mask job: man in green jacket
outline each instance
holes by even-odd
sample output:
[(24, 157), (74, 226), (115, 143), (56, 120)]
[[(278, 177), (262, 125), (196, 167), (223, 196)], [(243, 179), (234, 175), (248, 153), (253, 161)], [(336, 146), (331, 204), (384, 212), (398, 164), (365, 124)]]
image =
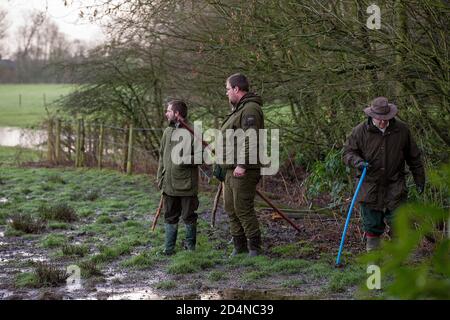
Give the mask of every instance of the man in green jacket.
[(425, 184), (425, 173), (421, 158), (421, 154), (415, 142), (407, 125), (395, 117), (398, 111), (396, 106), (388, 102), (386, 97), (378, 97), (373, 100), (370, 106), (363, 110), (369, 118), (353, 129), (344, 146), (343, 160), (346, 164), (357, 169), (361, 172), (366, 165), (367, 172), (358, 197), (361, 205), (361, 211), (363, 226), (367, 241), (366, 246), (367, 252), (376, 249), (380, 243), (380, 237), (384, 232), (386, 221), (392, 232), (392, 223), (394, 210), (407, 199), (405, 161), (412, 173), (418, 192), (423, 193)]
[[(234, 248), (232, 255), (248, 252), (251, 257), (261, 254), (261, 234), (258, 221), (254, 207), (254, 200), (256, 192), (256, 186), (261, 177), (259, 160), (253, 163), (249, 159), (254, 155), (258, 156), (258, 143), (255, 139), (239, 144), (233, 138), (233, 149), (225, 144), (224, 155), (232, 153), (232, 163), (225, 163), (220, 165), (224, 173), (224, 206), (230, 220), (230, 232), (233, 238)], [(233, 74), (226, 80), (226, 93), (232, 108), (230, 113), (225, 120), (221, 128), (222, 133), (226, 134), (229, 129), (234, 131), (241, 129), (246, 133), (252, 133), (258, 136), (259, 129), (264, 129), (264, 121), (262, 109), (262, 99), (255, 94), (249, 92), (249, 82), (243, 74)], [(237, 154), (241, 153), (244, 157), (242, 162), (238, 162), (238, 157), (232, 150), (237, 150)]]
[(187, 106), (182, 100), (173, 100), (168, 103), (167, 110), (165, 114), (169, 122), (169, 126), (165, 130), (161, 139), (159, 163), (157, 177), (158, 186), (162, 192), (163, 200), (163, 209), (165, 221), (165, 254), (173, 255), (177, 237), (179, 217), (181, 216), (185, 224), (186, 230), (186, 244), (188, 250), (195, 250), (197, 229), (197, 215), (195, 211), (198, 209), (199, 202), (197, 197), (198, 191), (198, 166), (194, 164), (194, 158), (192, 154), (180, 156), (189, 159), (184, 162), (175, 161), (172, 152), (179, 143), (178, 138), (181, 134), (185, 140), (188, 136), (192, 147), (194, 139), (187, 129), (182, 128), (178, 118), (186, 122), (187, 112)]

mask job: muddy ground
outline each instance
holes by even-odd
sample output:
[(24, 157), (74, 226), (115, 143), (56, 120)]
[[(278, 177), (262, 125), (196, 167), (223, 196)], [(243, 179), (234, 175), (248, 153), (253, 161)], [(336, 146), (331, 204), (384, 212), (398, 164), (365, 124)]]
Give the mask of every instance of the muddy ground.
[[(0, 168), (0, 215), (3, 219), (0, 225), (0, 299), (295, 299), (353, 299), (358, 297), (359, 287), (366, 282), (366, 270), (355, 260), (364, 247), (357, 214), (353, 218), (347, 237), (343, 256), (344, 268), (335, 268), (334, 264), (345, 219), (345, 207), (340, 208), (336, 211), (322, 210), (315, 211), (297, 207), (285, 212), (302, 230), (298, 232), (271, 209), (257, 210), (263, 236), (264, 256), (250, 259), (244, 255), (229, 259), (232, 248), (226, 215), (220, 205), (217, 214), (215, 228), (210, 227), (211, 204), (215, 193), (215, 186), (204, 186), (200, 196), (198, 248), (193, 254), (182, 249), (184, 232), (180, 226), (176, 255), (171, 257), (162, 256), (163, 240), (163, 218), (159, 220), (155, 233), (149, 231), (160, 196), (147, 176), (128, 177), (119, 173), (92, 170)], [(36, 217), (43, 203), (48, 206), (62, 199), (74, 208), (79, 219), (71, 223), (47, 222), (47, 228), (37, 233), (18, 233), (10, 227), (10, 215), (18, 211)], [(37, 263), (41, 262), (63, 272), (71, 265), (81, 266), (85, 261), (95, 264), (96, 272), (86, 273), (82, 266), (81, 283), (79, 288), (70, 287), (64, 280), (51, 284), (36, 283)], [(85, 247), (86, 251), (79, 257), (61, 253), (66, 244)], [(97, 188), (92, 199), (85, 199), (93, 187)], [(266, 205), (259, 199), (255, 206), (260, 207)], [(126, 248), (117, 253), (117, 248)]]
[[(238, 266), (228, 272), (224, 279), (212, 282), (207, 276), (207, 271), (185, 274), (170, 275), (166, 270), (167, 262), (163, 261), (151, 269), (137, 270), (129, 269), (125, 270), (120, 264), (120, 260), (110, 264), (102, 270), (102, 276), (89, 279), (82, 279), (82, 288), (73, 290), (64, 285), (57, 287), (31, 288), (16, 288), (13, 281), (18, 272), (26, 272), (32, 270), (29, 261), (48, 261), (48, 251), (39, 247), (37, 240), (20, 237), (4, 237), (4, 226), (0, 230), (0, 271), (0, 299), (160, 299), (352, 299), (357, 286), (352, 286), (344, 291), (332, 293), (326, 290), (329, 279), (325, 277), (311, 277), (306, 273), (287, 275), (273, 275), (250, 282), (241, 282), (240, 275), (247, 272), (247, 268)], [(324, 254), (330, 257), (336, 253), (341, 227), (333, 218), (318, 215), (301, 219), (293, 219), (303, 230), (299, 233), (273, 213), (267, 210), (259, 213), (264, 232), (264, 250), (267, 257), (277, 258), (276, 254), (269, 251), (276, 246), (299, 242), (312, 243), (314, 250), (309, 250), (293, 255), (293, 258), (320, 261)], [(227, 231), (227, 225), (223, 210), (220, 207), (217, 216), (217, 229), (205, 228), (198, 231), (212, 238), (231, 239)], [(362, 245), (358, 228), (351, 227), (345, 250), (356, 253), (361, 251)], [(223, 251), (223, 256), (226, 260), (232, 245), (228, 242), (223, 242), (219, 250)], [(173, 280), (178, 285), (170, 289), (158, 288), (158, 284)], [(71, 230), (74, 242), (82, 242), (84, 235), (78, 236), (75, 230)], [(290, 280), (300, 284), (293, 288), (281, 287)], [(209, 212), (200, 213), (200, 219), (210, 222)], [(62, 269), (67, 265), (67, 261), (61, 260), (56, 262)], [(148, 249), (147, 247), (136, 247), (135, 253)], [(333, 269), (333, 263), (328, 258), (329, 268)], [(227, 268), (218, 267), (219, 271)]]

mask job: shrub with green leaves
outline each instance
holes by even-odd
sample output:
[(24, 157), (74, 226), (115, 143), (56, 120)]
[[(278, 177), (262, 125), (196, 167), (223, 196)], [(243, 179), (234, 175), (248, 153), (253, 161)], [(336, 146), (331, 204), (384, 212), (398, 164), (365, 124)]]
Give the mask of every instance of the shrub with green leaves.
[(305, 184), (308, 196), (312, 197), (316, 197), (323, 193), (330, 193), (334, 203), (338, 199), (340, 199), (347, 184), (347, 175), (345, 166), (342, 161), (342, 150), (331, 149), (323, 161), (318, 161), (314, 163), (311, 169), (311, 173), (308, 177)]
[[(381, 268), (382, 284), (385, 296), (389, 297), (407, 299), (450, 299), (450, 235), (448, 231), (448, 225), (450, 221), (450, 215), (449, 211), (435, 205), (427, 203), (408, 203), (397, 210), (394, 224), (396, 238), (383, 246), (382, 250), (366, 255), (362, 261), (376, 263)], [(445, 189), (450, 196), (450, 165), (446, 164), (441, 170), (435, 171), (430, 174), (430, 182), (433, 186)], [(418, 249), (429, 235), (434, 235), (433, 252), (428, 256), (418, 256)], [(436, 230), (436, 227), (447, 225), (447, 230)], [(388, 283), (386, 279), (393, 279)]]

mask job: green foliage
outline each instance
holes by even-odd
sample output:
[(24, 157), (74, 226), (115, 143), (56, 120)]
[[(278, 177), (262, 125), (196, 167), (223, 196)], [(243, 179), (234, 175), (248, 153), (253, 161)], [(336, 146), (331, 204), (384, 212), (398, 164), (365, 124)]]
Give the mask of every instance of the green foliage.
[(331, 195), (333, 202), (334, 202), (341, 198), (343, 192), (346, 185), (346, 171), (345, 166), (342, 161), (342, 150), (331, 149), (327, 154), (324, 161), (316, 161), (312, 166), (310, 175), (309, 175), (305, 184), (308, 196), (312, 197), (316, 197), (323, 193), (328, 193)]
[[(382, 281), (392, 278), (392, 282), (385, 283), (385, 296), (389, 297), (407, 299), (450, 299), (450, 234), (448, 234), (448, 223), (450, 223), (450, 212), (434, 205), (425, 203), (410, 203), (399, 208), (396, 214), (394, 225), (396, 236), (393, 241), (384, 245), (383, 249), (364, 257), (363, 261), (375, 261), (381, 268)], [(448, 191), (450, 187), (450, 165), (446, 164), (440, 169), (431, 173), (430, 183), (436, 186), (444, 187)], [(431, 236), (434, 241), (434, 249), (431, 256), (418, 256), (418, 249), (426, 238)], [(442, 226), (441, 230), (436, 233), (436, 226)], [(447, 235), (442, 227), (447, 224)]]

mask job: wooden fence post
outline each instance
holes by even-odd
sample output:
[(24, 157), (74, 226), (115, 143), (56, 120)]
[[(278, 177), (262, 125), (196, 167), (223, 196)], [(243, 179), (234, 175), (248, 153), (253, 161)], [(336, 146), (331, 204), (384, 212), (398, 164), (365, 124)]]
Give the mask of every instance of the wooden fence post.
[(132, 174), (132, 166), (133, 148), (133, 126), (134, 125), (130, 124), (129, 133), (128, 149), (127, 168), (127, 174), (130, 175)]
[(58, 119), (56, 121), (56, 132), (55, 151), (55, 160), (57, 164), (61, 161), (61, 121), (62, 120)]
[(125, 133), (124, 138), (122, 152), (123, 152), (122, 157), (123, 155), (122, 168), (122, 172), (126, 172), (127, 168), (128, 158), (128, 152), (129, 134), (129, 127), (131, 127), (127, 124), (126, 123), (124, 130)]
[(83, 167), (85, 163), (85, 130), (84, 119), (81, 119), (81, 129), (80, 148), (80, 166)]
[(75, 160), (75, 167), (79, 167), (80, 166), (80, 162), (81, 144), (81, 125), (82, 127), (81, 119), (78, 119), (78, 122), (76, 134), (76, 141)]
[(19, 94), (19, 107), (23, 106), (22, 105), (22, 94)]
[(54, 160), (54, 148), (53, 129), (53, 119), (49, 119), (48, 121), (47, 132), (48, 137), (47, 138), (47, 159), (49, 162), (53, 162)]
[(100, 126), (99, 142), (98, 151), (98, 168), (101, 169), (102, 167), (103, 146), (104, 136), (104, 130), (103, 123), (101, 123)]

